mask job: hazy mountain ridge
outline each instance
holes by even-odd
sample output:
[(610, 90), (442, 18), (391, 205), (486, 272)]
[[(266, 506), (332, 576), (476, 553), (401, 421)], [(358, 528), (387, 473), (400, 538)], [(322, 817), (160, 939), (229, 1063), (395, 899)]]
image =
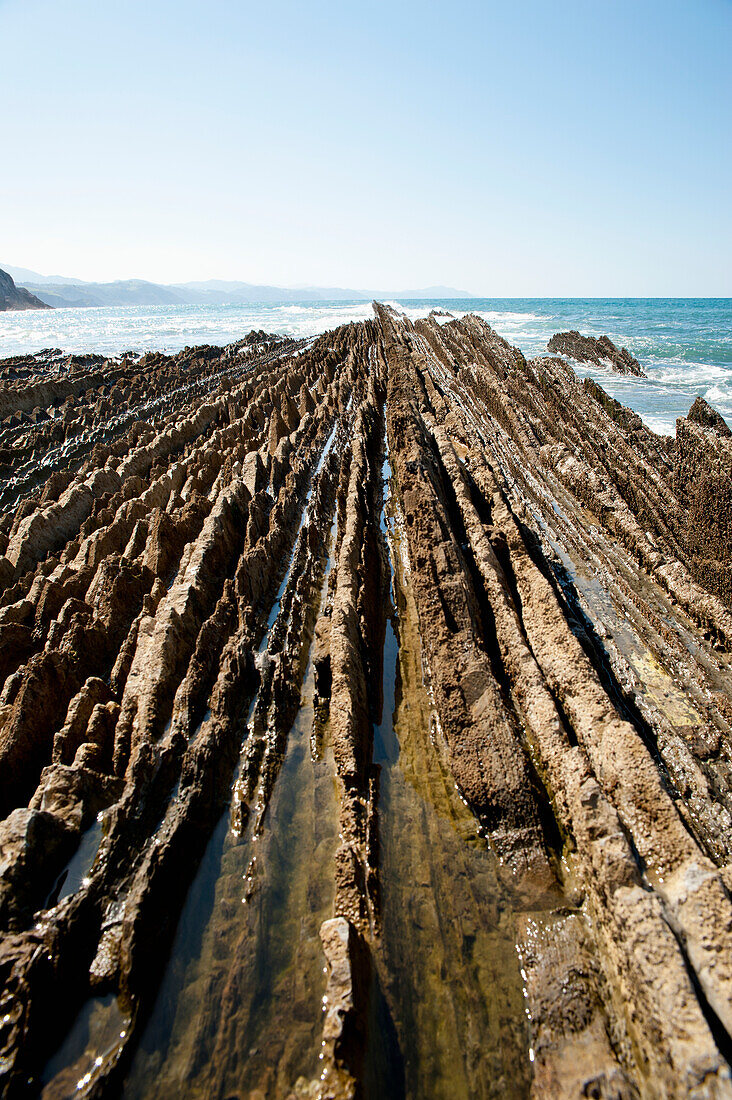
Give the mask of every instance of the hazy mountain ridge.
[(120, 280), (102, 283), (71, 279), (61, 276), (44, 276), (29, 269), (5, 265), (3, 269), (46, 304), (57, 307), (88, 307), (134, 305), (230, 304), (315, 302), (384, 299), (418, 299), (469, 298), (474, 296), (451, 287), (437, 286), (408, 290), (384, 290), (323, 287), (300, 287), (290, 288), (215, 279), (173, 284), (159, 284), (140, 279)]

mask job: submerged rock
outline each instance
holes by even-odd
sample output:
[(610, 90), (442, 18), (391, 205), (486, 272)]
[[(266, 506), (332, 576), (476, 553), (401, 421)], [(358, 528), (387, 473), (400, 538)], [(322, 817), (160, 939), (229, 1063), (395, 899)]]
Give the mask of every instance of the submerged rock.
[(566, 332), (558, 333), (551, 337), (547, 346), (549, 351), (567, 356), (581, 363), (609, 364), (614, 372), (621, 374), (629, 374), (641, 377), (645, 376), (639, 362), (625, 347), (619, 348), (605, 335), (598, 338), (590, 336), (583, 336), (576, 329)]

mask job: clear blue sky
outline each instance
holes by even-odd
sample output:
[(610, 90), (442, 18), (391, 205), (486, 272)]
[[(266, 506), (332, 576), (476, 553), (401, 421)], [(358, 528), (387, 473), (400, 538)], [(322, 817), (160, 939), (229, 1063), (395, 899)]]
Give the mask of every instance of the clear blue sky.
[(4, 116), (0, 133), (0, 258), (10, 264), (91, 279), (139, 276), (163, 282), (216, 277), (289, 285), (309, 284), (395, 288), (445, 283), (484, 295), (732, 295), (732, 0), (454, 0), (448, 3), (257, 0), (0, 0), (0, 67)]

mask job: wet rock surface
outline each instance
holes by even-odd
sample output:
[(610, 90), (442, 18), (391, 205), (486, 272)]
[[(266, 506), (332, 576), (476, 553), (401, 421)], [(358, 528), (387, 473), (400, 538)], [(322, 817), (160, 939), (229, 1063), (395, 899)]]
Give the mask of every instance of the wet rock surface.
[(0, 939), (1, 1095), (185, 1097), (732, 1097), (732, 675), (732, 443), (715, 411), (700, 401), (665, 439), (558, 358), (526, 359), (475, 316), (412, 321), (376, 304), (374, 319), (300, 342), (256, 332), (231, 346), (106, 360), (47, 351), (0, 363)]
[(581, 335), (576, 329), (553, 335), (547, 345), (549, 351), (563, 355), (581, 363), (594, 363), (600, 365), (609, 365), (615, 373), (635, 375), (641, 377), (645, 376), (639, 362), (625, 347), (619, 348), (605, 334), (599, 338)]

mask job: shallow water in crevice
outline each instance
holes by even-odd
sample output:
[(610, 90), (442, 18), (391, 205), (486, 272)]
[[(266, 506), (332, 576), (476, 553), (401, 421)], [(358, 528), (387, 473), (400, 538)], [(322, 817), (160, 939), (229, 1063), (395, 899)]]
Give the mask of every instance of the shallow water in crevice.
[(102, 837), (102, 822), (100, 814), (83, 833), (76, 851), (58, 877), (54, 886), (43, 908), (47, 909), (53, 907), (67, 897), (77, 892), (84, 883), (95, 861)]
[[(489, 1097), (522, 1097), (528, 1095), (531, 1078), (528, 1031), (511, 906), (499, 877), (498, 861), (478, 829), (478, 822), (460, 795), (440, 751), (441, 731), (423, 679), (421, 646), (416, 608), (409, 584), (397, 507), (388, 492), (381, 528), (387, 533), (397, 614), (387, 626), (384, 653), (384, 703), (381, 722), (375, 731), (374, 761), (380, 765), (379, 804), (381, 932), (376, 945), (377, 968), (396, 1031), (404, 1067), (404, 1086), (407, 1097), (446, 1100)], [(385, 481), (391, 477), (387, 459)], [(397, 1086), (391, 1095), (404, 1095)]]
[(293, 565), (297, 555), (302, 531), (309, 522), (310, 514), (310, 507), (317, 482), (334, 444), (338, 427), (337, 419), (325, 443), (311, 478), (310, 485), (306, 495), (303, 509), (287, 567), (279, 587), (267, 620), (265, 632), (257, 651), (259, 656), (266, 651), (272, 630), (280, 613), (282, 602), (289, 584)]
[(78, 1013), (74, 1025), (54, 1056), (47, 1063), (41, 1076), (42, 1095), (45, 1100), (61, 1100), (85, 1089), (108, 1058), (114, 1056), (125, 1035), (129, 1020), (123, 1013), (115, 996), (109, 995), (90, 998)]
[[(165, 1084), (157, 1094), (144, 1059), (144, 1042), (151, 1036), (155, 1045), (151, 1060), (160, 1064), (165, 1047), (170, 1043), (173, 1022), (170, 1011), (171, 999), (176, 1003), (187, 982), (186, 974), (181, 975), (181, 961), (175, 950), (179, 945), (184, 967), (200, 954), (205, 944), (205, 933), (210, 924), (214, 936), (218, 935), (213, 912), (218, 878), (226, 872), (224, 860), (230, 836), (240, 845), (252, 847), (256, 839), (250, 830), (242, 837), (235, 834), (228, 810), (222, 817), (210, 839), (188, 896), (178, 928), (172, 956), (169, 960), (149, 1025), (134, 1060), (125, 1095), (170, 1095)], [(65, 1038), (41, 1071), (41, 1081), (48, 1086), (48, 1096), (71, 1095), (87, 1086), (102, 1065), (116, 1059), (125, 1043), (130, 1018), (122, 1017), (115, 997), (89, 997), (75, 1016)], [(103, 817), (101, 813), (82, 835), (78, 848), (58, 878), (43, 907), (53, 907), (83, 886), (96, 858), (103, 832)], [(309, 520), (311, 501), (320, 475), (334, 444), (338, 425), (336, 420), (320, 453), (302, 511), (289, 562), (272, 608), (259, 652), (265, 650), (273, 626), (281, 613), (282, 599), (290, 581), (302, 532)], [(298, 711), (290, 741), (303, 741), (309, 748), (313, 706), (310, 701), (310, 721), (302, 717), (304, 706)], [(320, 767), (333, 771), (332, 754), (320, 760)], [(170, 803), (177, 799), (180, 783), (178, 779), (170, 796)], [(312, 673), (308, 664), (307, 673), (310, 679), (308, 699), (312, 700)], [(243, 729), (247, 729), (254, 710), (255, 698)], [(206, 1086), (202, 1092), (194, 1091), (191, 1095), (214, 1095)], [(305, 733), (296, 736), (302, 720), (306, 725)], [(319, 973), (323, 974), (322, 957), (318, 959)], [(320, 1023), (318, 1012), (313, 1012), (317, 1024), (314, 1035)], [(198, 728), (207, 720), (210, 713), (208, 709)], [(236, 791), (237, 770), (232, 791)], [(290, 849), (283, 843), (283, 850), (289, 854)], [(291, 756), (289, 746), (285, 766)], [(169, 719), (164, 732), (169, 730), (171, 723)]]
[[(285, 1097), (299, 1078), (310, 1080), (317, 1075), (322, 1023), (322, 997), (325, 987), (325, 964), (319, 935), (320, 923), (331, 915), (334, 891), (333, 859), (339, 838), (334, 766), (327, 733), (320, 736), (318, 759), (311, 755), (314, 679), (312, 661), (307, 662), (299, 710), (288, 736), (284, 757), (264, 818), (255, 813), (241, 834), (235, 826), (236, 808), (223, 815), (210, 841), (182, 913), (167, 970), (123, 1093), (124, 1097), (217, 1097), (242, 1096)], [(327, 586), (328, 562), (321, 586), (321, 606)], [(256, 835), (253, 824), (261, 819), (262, 830)]]

